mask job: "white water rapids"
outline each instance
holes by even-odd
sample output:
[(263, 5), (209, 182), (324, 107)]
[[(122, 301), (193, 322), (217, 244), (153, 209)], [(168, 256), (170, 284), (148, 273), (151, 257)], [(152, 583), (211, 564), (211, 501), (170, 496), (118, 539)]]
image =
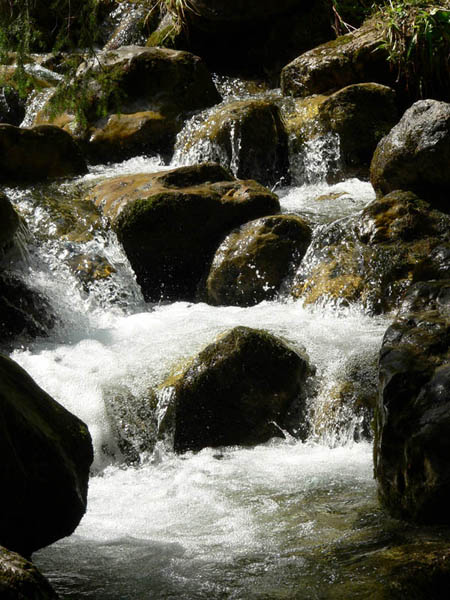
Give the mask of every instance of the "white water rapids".
[[(122, 302), (110, 297), (111, 287), (103, 283), (88, 297), (60, 260), (71, 248), (48, 240), (30, 259), (30, 282), (50, 295), (63, 324), (56, 327), (53, 337), (38, 340), (29, 347), (13, 351), (12, 355), (46, 391), (88, 424), (96, 448), (87, 512), (75, 534), (36, 554), (35, 560), (63, 598), (91, 598), (97, 600), (185, 599), (326, 598), (325, 590), (339, 578), (332, 552), (341, 544), (363, 537), (376, 507), (370, 443), (353, 441), (358, 422), (351, 423), (344, 432), (330, 425), (325, 433), (315, 433), (305, 444), (290, 438), (254, 448), (206, 449), (196, 454), (177, 456), (161, 445), (134, 466), (124, 464), (104, 401), (110, 390), (127, 388), (133, 395), (143, 395), (224, 331), (238, 325), (263, 328), (288, 340), (295, 348), (304, 348), (316, 370), (313, 402), (323, 402), (351, 363), (373, 364), (389, 320), (371, 317), (358, 308), (303, 307), (301, 302), (283, 298), (249, 308), (219, 307), (184, 302), (152, 306), (144, 304), (125, 258), (113, 237), (99, 237), (87, 244), (104, 253), (117, 268), (115, 290), (123, 286)], [(325, 184), (279, 189), (283, 211), (306, 215), (314, 223), (330, 222), (361, 210), (374, 197), (370, 185), (354, 179), (332, 187)], [(130, 172), (161, 169), (159, 160), (138, 158), (116, 166), (95, 168), (83, 181)], [(27, 190), (9, 190), (10, 197), (26, 212)], [(332, 191), (332, 199), (315, 200)]]

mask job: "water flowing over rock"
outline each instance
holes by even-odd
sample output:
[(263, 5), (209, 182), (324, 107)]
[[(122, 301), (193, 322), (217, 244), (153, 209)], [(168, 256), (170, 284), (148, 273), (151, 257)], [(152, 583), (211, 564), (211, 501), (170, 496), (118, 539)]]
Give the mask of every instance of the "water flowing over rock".
[(61, 177), (82, 174), (87, 171), (86, 165), (79, 148), (70, 134), (54, 126), (44, 125), (30, 129), (20, 128), (5, 124), (0, 124), (0, 180), (7, 181), (38, 181), (54, 177)]
[(448, 191), (450, 184), (450, 104), (429, 99), (419, 101), (406, 111), (398, 123), (378, 145), (371, 164), (371, 182), (378, 195), (386, 194), (397, 189), (412, 191), (438, 208), (449, 211)]
[(437, 210), (410, 192), (399, 192), (390, 194), (369, 204), (358, 217), (348, 219), (344, 222), (321, 226), (302, 263), (294, 281), (294, 294), (303, 296), (308, 303), (334, 299), (338, 304), (360, 302), (370, 311), (377, 313), (395, 309), (404, 293), (412, 283), (423, 280), (440, 279), (448, 276), (448, 263), (443, 258), (448, 252), (450, 225), (449, 216)]
[[(75, 116), (64, 112), (51, 117), (46, 112), (52, 101), (37, 115), (36, 123), (52, 122), (76, 134), (79, 140), (83, 142), (90, 159), (95, 162), (117, 160), (152, 151), (162, 151), (169, 152), (173, 145), (175, 134), (181, 129), (183, 116), (192, 111), (208, 107), (220, 101), (220, 97), (214, 85), (210, 74), (200, 58), (191, 53), (160, 48), (150, 48), (135, 46), (124, 46), (112, 51), (100, 52), (92, 59), (81, 65), (77, 72), (75, 83), (87, 82), (85, 114), (87, 124), (77, 128)], [(98, 106), (104, 106), (105, 117), (98, 114)]]
[(57, 600), (58, 596), (52, 588), (49, 583), (33, 564), (18, 554), (0, 546), (0, 596), (5, 600)]
[(186, 167), (149, 175), (137, 175), (107, 180), (97, 185), (91, 192), (91, 197), (109, 219), (132, 265), (146, 298), (153, 301), (164, 299), (194, 299), (200, 278), (204, 276), (215, 250), (228, 232), (235, 227), (258, 217), (279, 212), (279, 203), (276, 195), (254, 181), (235, 180), (227, 171), (218, 165), (206, 163), (192, 167)]
[(365, 23), (359, 29), (318, 46), (299, 56), (283, 68), (281, 75), (281, 87), (284, 95), (305, 96), (338, 90), (352, 84), (364, 82), (375, 82), (389, 85), (393, 80), (387, 59), (387, 52), (381, 47), (382, 37), (376, 21), (370, 20)]
[(380, 378), (379, 397), (376, 415), (375, 470), (381, 502), (394, 516), (419, 522), (432, 523), (448, 523), (450, 519), (448, 512), (450, 493), (450, 470), (448, 461), (450, 433), (450, 281), (419, 283), (412, 287), (407, 294), (395, 321), (386, 332), (380, 354), (379, 372)]
[(206, 283), (206, 299), (211, 304), (222, 305), (250, 306), (262, 301), (272, 299), (277, 293), (292, 267), (293, 263), (298, 264), (302, 259), (311, 240), (311, 228), (301, 217), (286, 215), (267, 217), (248, 223), (227, 236), (216, 252)]
[(86, 426), (43, 391), (23, 369), (10, 359), (0, 355), (2, 420), (0, 441), (2, 460), (0, 468), (0, 477), (2, 484), (2, 494), (0, 502), (0, 543), (9, 549), (28, 556), (36, 550), (72, 533), (86, 510), (86, 504), (89, 469), (93, 458), (90, 436)]
[(348, 86), (333, 94), (318, 107), (318, 119), (325, 131), (337, 134), (340, 140), (340, 153), (342, 173), (348, 176), (367, 176), (374, 151), (382, 137), (388, 133), (397, 122), (397, 113), (395, 92), (389, 87), (374, 83), (361, 83)]
[(300, 413), (303, 408), (295, 404), (301, 404), (302, 387), (309, 372), (308, 360), (290, 348), (283, 341), (264, 331), (237, 326), (202, 351), (172, 385), (173, 391), (174, 448), (176, 452), (195, 450), (210, 446), (253, 445), (265, 442), (274, 437), (284, 437), (281, 429), (289, 419), (289, 409)]
[(277, 105), (267, 100), (251, 99), (231, 102), (210, 111), (209, 116), (199, 125), (194, 121), (192, 128), (188, 127), (184, 135), (180, 134), (177, 144), (175, 159), (181, 161), (188, 158), (189, 162), (199, 162), (214, 161), (231, 170), (236, 177), (243, 179), (254, 179), (264, 185), (272, 185), (288, 173), (288, 155), (287, 136)]

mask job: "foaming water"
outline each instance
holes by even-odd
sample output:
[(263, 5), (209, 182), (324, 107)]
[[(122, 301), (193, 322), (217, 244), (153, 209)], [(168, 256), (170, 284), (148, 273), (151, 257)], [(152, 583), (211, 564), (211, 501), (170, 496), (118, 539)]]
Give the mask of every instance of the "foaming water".
[[(53, 582), (64, 597), (105, 599), (169, 598), (198, 599), (223, 598), (317, 598), (336, 577), (335, 565), (327, 563), (324, 556), (346, 541), (364, 536), (363, 529), (356, 524), (362, 515), (374, 511), (374, 487), (370, 472), (370, 446), (365, 444), (331, 449), (321, 446), (289, 442), (278, 442), (252, 449), (232, 448), (221, 451), (206, 449), (197, 454), (163, 456), (137, 469), (111, 468), (91, 481), (88, 512), (74, 536), (38, 553), (37, 565), (48, 573), (57, 572)], [(75, 572), (67, 568), (67, 561), (78, 566)]]

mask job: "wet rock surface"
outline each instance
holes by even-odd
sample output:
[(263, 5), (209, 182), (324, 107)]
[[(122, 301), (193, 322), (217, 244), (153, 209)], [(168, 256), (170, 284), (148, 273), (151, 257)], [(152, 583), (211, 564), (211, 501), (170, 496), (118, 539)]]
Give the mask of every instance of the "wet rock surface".
[(47, 580), (38, 570), (33, 564), (18, 554), (0, 546), (0, 595), (3, 600), (57, 600), (59, 596), (55, 592)]
[(301, 411), (296, 403), (301, 404), (302, 387), (309, 372), (308, 360), (290, 348), (286, 343), (265, 331), (241, 327), (237, 327), (203, 350), (187, 369), (171, 385), (173, 389), (174, 448), (176, 452), (195, 450), (210, 446), (253, 445), (265, 442), (274, 437), (284, 437), (281, 429), (289, 419), (289, 410)]
[(377, 480), (380, 500), (393, 516), (421, 523), (449, 523), (448, 508), (450, 489), (450, 470), (448, 466), (450, 411), (450, 280), (417, 283), (408, 291), (396, 319), (386, 332), (380, 353), (379, 372), (379, 396), (376, 413), (375, 458), (375, 473)]
[(9, 549), (28, 556), (36, 550), (72, 533), (86, 510), (88, 476), (93, 456), (90, 436), (86, 426), (43, 391), (26, 372), (13, 361), (5, 356), (0, 355), (1, 386), (0, 391), (2, 414), (0, 444), (2, 459), (0, 470), (2, 485), (0, 528), (0, 543)]
[(265, 217), (265, 218), (245, 224), (238, 230), (228, 235), (219, 247), (214, 257), (206, 283), (206, 298), (209, 303), (219, 305), (251, 306), (265, 300), (270, 300), (277, 294), (284, 280), (290, 273), (293, 263), (298, 264), (304, 255), (311, 240), (311, 228), (301, 217), (286, 215)]
[(450, 172), (448, 166), (450, 162), (450, 104), (430, 99), (418, 101), (406, 111), (399, 122), (378, 145), (371, 164), (371, 182), (378, 195), (386, 194), (394, 190), (403, 190), (412, 191), (435, 206), (449, 212), (448, 191), (450, 184)]

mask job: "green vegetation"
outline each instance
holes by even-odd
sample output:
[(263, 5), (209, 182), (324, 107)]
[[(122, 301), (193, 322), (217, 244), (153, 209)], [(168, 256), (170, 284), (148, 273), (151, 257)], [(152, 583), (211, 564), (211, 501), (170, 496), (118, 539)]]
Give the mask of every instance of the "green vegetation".
[(450, 46), (450, 2), (446, 1), (437, 4), (431, 0), (390, 0), (387, 4), (380, 8), (377, 13), (382, 27), (384, 40), (383, 45), (388, 52), (390, 61), (397, 74), (397, 82), (407, 95), (413, 99), (429, 97), (448, 99), (450, 92), (450, 72), (449, 68)]

